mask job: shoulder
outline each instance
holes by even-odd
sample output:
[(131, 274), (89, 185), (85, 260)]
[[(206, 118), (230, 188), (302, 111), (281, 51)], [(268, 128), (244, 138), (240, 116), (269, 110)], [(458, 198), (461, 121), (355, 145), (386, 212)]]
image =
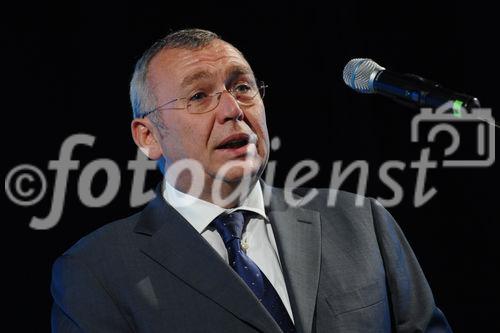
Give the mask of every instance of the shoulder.
[(63, 253), (62, 257), (81, 260), (90, 266), (94, 262), (102, 261), (107, 259), (112, 261), (112, 257), (119, 253), (123, 253), (128, 248), (132, 247), (136, 242), (137, 237), (134, 233), (134, 229), (141, 216), (141, 211), (128, 217), (110, 222), (83, 237), (67, 250)]
[(268, 187), (272, 197), (270, 201), (272, 205), (278, 203), (278, 207), (281, 203), (286, 206), (296, 207), (302, 209), (313, 210), (318, 212), (322, 215), (341, 215), (345, 217), (372, 217), (375, 212), (385, 214), (386, 210), (379, 202), (372, 198), (341, 190), (326, 188), (311, 188), (301, 187), (292, 189)]
[(377, 225), (381, 224), (390, 229), (398, 228), (392, 216), (379, 202), (372, 198), (341, 190), (326, 188), (307, 188), (303, 187), (290, 190), (285, 189), (268, 187), (272, 197), (270, 201), (273, 209), (284, 207), (295, 207), (299, 209), (314, 211), (320, 214), (323, 232), (333, 231), (333, 230), (365, 233), (374, 234), (380, 229)]

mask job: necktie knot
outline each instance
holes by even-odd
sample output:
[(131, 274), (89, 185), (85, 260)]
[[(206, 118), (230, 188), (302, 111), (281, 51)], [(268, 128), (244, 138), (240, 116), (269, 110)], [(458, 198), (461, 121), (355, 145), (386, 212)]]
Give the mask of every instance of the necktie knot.
[(243, 229), (244, 221), (244, 216), (242, 211), (236, 211), (229, 214), (224, 213), (218, 216), (213, 222), (215, 227), (221, 236), (225, 244), (226, 244), (234, 239), (241, 239)]

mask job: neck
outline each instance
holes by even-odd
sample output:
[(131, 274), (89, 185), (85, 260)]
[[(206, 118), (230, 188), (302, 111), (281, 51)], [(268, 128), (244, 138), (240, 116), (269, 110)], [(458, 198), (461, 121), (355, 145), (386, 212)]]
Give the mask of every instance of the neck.
[(166, 181), (178, 191), (191, 195), (197, 198), (214, 204), (223, 208), (233, 208), (238, 206), (246, 199), (258, 180), (257, 177), (252, 177), (248, 176), (236, 181), (230, 181), (223, 179), (215, 179), (207, 177), (206, 176), (204, 184), (193, 183), (191, 178), (187, 179), (180, 177), (174, 182), (166, 178)]

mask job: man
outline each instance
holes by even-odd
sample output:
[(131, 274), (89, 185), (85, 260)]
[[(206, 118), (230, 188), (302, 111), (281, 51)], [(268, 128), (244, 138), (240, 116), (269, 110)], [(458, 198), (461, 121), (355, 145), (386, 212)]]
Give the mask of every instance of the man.
[[(105, 226), (81, 240), (56, 261), (53, 270), (52, 292), (54, 299), (52, 322), (53, 332), (396, 332), (451, 332), (444, 317), (434, 304), (432, 293), (414, 255), (400, 230), (388, 212), (371, 199), (364, 199), (364, 206), (355, 206), (355, 195), (339, 192), (334, 207), (326, 206), (327, 191), (318, 191), (314, 199), (302, 204), (300, 200), (306, 191), (294, 193), (269, 187), (259, 180), (269, 156), (269, 141), (262, 98), (266, 86), (257, 82), (250, 66), (238, 50), (209, 31), (190, 29), (172, 33), (152, 46), (137, 63), (131, 84), (131, 97), (134, 114), (132, 133), (136, 144), (150, 159), (162, 161), (166, 178), (157, 189), (157, 195), (141, 213)], [(266, 206), (263, 193), (268, 194), (271, 201)]]

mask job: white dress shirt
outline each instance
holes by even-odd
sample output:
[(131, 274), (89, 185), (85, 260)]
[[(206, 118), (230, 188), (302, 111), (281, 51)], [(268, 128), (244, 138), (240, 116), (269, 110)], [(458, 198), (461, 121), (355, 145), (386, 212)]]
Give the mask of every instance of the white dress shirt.
[(216, 217), (225, 212), (229, 213), (238, 210), (245, 210), (255, 212), (258, 216), (252, 215), (245, 228), (242, 237), (242, 243), (246, 249), (246, 253), (256, 264), (268, 279), (277, 292), (293, 322), (293, 316), (282, 270), (272, 227), (265, 213), (262, 189), (258, 181), (241, 206), (230, 209), (226, 209), (184, 193), (177, 190), (164, 179), (163, 198), (180, 213), (201, 235), (229, 265), (228, 254), (221, 236), (211, 224)]

